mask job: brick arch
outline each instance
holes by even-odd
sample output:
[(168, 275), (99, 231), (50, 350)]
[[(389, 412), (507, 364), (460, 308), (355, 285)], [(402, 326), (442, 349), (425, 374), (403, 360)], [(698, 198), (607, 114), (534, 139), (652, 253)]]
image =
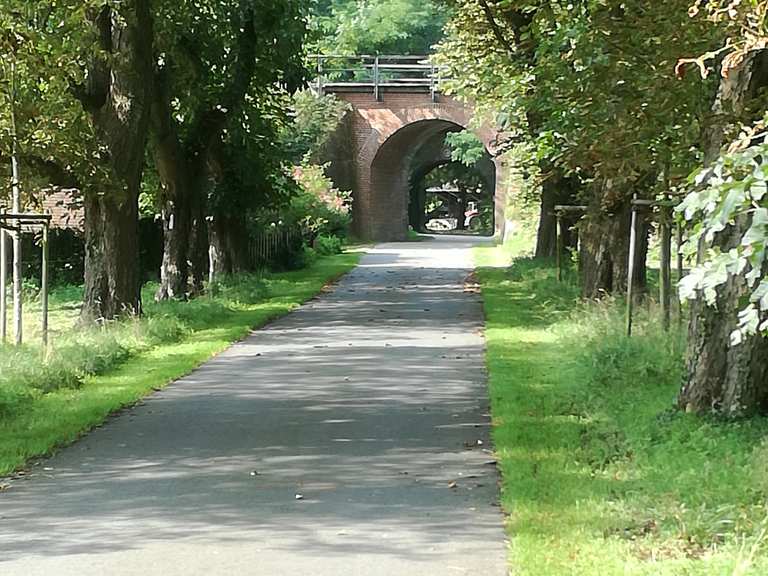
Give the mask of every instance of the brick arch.
[[(421, 146), (438, 133), (466, 129), (472, 125), (472, 109), (448, 97), (441, 97), (440, 102), (432, 102), (428, 95), (415, 93), (386, 93), (382, 102), (378, 101), (369, 94), (351, 93), (336, 94), (353, 106), (348, 118), (347, 145), (352, 149), (354, 161), (353, 221), (356, 234), (362, 238), (379, 241), (401, 240), (407, 237), (408, 221), (409, 172), (413, 158)], [(505, 171), (501, 163), (494, 158), (496, 169), (497, 232), (501, 232), (505, 200), (502, 191)], [(492, 150), (497, 133), (488, 127), (473, 130), (488, 149)]]

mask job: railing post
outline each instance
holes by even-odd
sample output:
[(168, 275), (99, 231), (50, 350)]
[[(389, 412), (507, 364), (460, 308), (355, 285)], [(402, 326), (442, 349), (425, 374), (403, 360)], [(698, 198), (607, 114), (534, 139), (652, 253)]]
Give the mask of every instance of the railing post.
[(381, 96), (380, 92), (379, 63), (380, 65), (379, 59), (379, 55), (377, 54), (374, 59), (374, 97), (377, 102), (381, 100), (380, 96)]
[(437, 103), (437, 88), (436, 69), (435, 65), (431, 62), (430, 77), (430, 89), (431, 99), (433, 103)]
[[(684, 259), (682, 251), (683, 237), (683, 228), (679, 221), (678, 222), (676, 228), (676, 240), (677, 256), (676, 260), (677, 266), (677, 272), (678, 274), (677, 279), (678, 283), (683, 279), (684, 271)], [(677, 299), (678, 315), (678, 325), (682, 325), (683, 321), (683, 304), (679, 297)]]

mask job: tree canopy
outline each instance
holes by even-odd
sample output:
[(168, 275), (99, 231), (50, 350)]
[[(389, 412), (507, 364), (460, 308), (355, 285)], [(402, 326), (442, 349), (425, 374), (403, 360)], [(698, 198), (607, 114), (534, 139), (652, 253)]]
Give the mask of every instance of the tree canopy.
[(313, 48), (318, 52), (332, 54), (389, 54), (394, 55), (427, 54), (432, 52), (432, 47), (442, 38), (442, 30), (451, 10), (445, 3), (433, 0), (318, 0), (315, 5), (312, 26), (315, 39)]

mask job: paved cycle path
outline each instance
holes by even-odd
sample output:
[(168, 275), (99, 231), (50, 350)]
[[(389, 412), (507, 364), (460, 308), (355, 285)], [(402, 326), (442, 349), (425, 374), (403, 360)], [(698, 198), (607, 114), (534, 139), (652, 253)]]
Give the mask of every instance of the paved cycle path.
[(336, 288), (252, 336), (43, 463), (0, 495), (0, 572), (3, 576), (244, 575), (269, 576), (504, 576), (506, 548), (498, 502), (497, 472), (489, 452), (489, 423), (480, 296), (464, 285), (471, 268), (472, 239), (440, 238), (429, 242), (377, 245)]

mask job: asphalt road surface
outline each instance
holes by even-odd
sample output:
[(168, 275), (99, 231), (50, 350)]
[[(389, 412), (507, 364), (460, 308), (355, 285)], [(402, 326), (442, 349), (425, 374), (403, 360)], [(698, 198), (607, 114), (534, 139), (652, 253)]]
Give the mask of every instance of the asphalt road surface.
[(267, 576), (503, 576), (506, 572), (503, 520), (498, 504), (498, 479), (491, 453), (480, 296), (465, 284), (471, 269), (471, 239), (443, 238), (427, 242), (378, 245), (337, 287), (239, 343), (198, 370), (117, 417), (72, 446), (33, 468), (27, 479), (17, 479), (0, 496), (0, 576), (248, 575)]

